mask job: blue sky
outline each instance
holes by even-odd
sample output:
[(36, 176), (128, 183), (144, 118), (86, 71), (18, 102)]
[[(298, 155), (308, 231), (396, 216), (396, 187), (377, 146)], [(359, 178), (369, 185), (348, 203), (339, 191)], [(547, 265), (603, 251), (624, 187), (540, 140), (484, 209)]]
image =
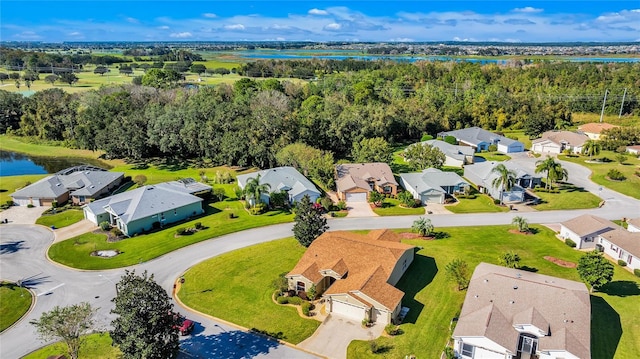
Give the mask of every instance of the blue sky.
[(407, 0), (365, 1), (187, 1), (162, 0), (59, 1), (3, 0), (0, 4), (0, 41), (43, 41), (50, 42), (73, 41), (292, 41), (491, 41), (518, 42), (617, 41), (640, 41), (640, 1), (577, 0), (561, 1), (417, 1)]

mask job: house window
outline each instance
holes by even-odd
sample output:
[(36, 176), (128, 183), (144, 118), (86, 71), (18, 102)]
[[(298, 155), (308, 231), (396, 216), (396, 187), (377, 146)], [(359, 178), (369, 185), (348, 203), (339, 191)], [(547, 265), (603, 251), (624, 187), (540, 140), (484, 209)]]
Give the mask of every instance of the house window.
[(632, 255), (628, 255), (627, 260), (627, 264), (631, 264), (632, 262), (633, 257)]
[(296, 291), (305, 291), (305, 283), (301, 281), (298, 281), (296, 287)]
[(373, 190), (374, 188), (374, 182), (368, 182), (370, 189)]
[(402, 268), (403, 272), (406, 268), (407, 266), (407, 261), (405, 258), (403, 262)]
[(392, 191), (392, 190), (391, 186), (384, 186), (383, 189), (384, 192), (387, 193), (391, 193)]
[(461, 355), (466, 357), (473, 358), (474, 346), (469, 344), (463, 343), (462, 346), (461, 351)]
[(617, 253), (618, 250), (617, 247), (616, 247), (612, 244), (611, 243), (610, 249), (615, 252)]
[(536, 352), (538, 343), (538, 339), (535, 337), (530, 335), (524, 334), (523, 333), (520, 337), (520, 341), (519, 343), (518, 350), (523, 353), (526, 353), (533, 354)]

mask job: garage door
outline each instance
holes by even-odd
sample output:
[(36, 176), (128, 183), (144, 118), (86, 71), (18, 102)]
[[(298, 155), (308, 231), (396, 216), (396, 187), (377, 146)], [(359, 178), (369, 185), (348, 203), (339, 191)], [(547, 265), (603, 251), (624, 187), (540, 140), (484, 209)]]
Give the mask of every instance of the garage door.
[(424, 204), (431, 203), (441, 203), (443, 198), (442, 199), (443, 195), (441, 194), (435, 194), (431, 195), (423, 195), (422, 198)]
[(99, 224), (97, 221), (96, 215), (93, 213), (85, 210), (84, 212), (85, 218), (95, 224)]
[(333, 300), (332, 303), (332, 313), (334, 313), (346, 317), (359, 321), (365, 318), (364, 312), (365, 310), (364, 308), (360, 307), (350, 304)]
[(26, 206), (31, 203), (29, 199), (15, 199), (14, 201), (16, 205), (21, 206)]
[(366, 202), (367, 200), (367, 193), (346, 193), (346, 201), (349, 202)]

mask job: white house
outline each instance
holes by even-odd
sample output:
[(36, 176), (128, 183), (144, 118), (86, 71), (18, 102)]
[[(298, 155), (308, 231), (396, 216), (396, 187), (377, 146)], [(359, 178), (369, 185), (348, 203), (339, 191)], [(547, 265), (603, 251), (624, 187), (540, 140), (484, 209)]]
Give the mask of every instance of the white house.
[(626, 224), (627, 222), (627, 230), (631, 232), (640, 232), (640, 217), (636, 218), (630, 219), (627, 219)]
[(541, 138), (533, 141), (532, 142), (531, 152), (542, 153), (559, 154), (566, 150), (568, 150), (574, 153), (580, 153), (584, 144), (590, 138), (586, 135), (569, 131), (547, 131), (542, 134)]
[(640, 232), (632, 232), (625, 230), (621, 227), (616, 228), (616, 229), (600, 234), (598, 238), (597, 249), (602, 251), (616, 261), (619, 260), (626, 262), (626, 268), (629, 270), (640, 269)]
[[(310, 197), (311, 202), (315, 202), (318, 197), (320, 197), (321, 193), (312, 182), (294, 168), (287, 166), (283, 166), (237, 176), (238, 186), (243, 190), (247, 182), (251, 178), (260, 177), (259, 184), (268, 184), (271, 192), (285, 191), (288, 195), (288, 199), (291, 204), (301, 200), (305, 194)], [(262, 202), (268, 204), (270, 200), (269, 194), (263, 194), (261, 198)]]
[(490, 145), (497, 145), (497, 152), (505, 153), (524, 152), (524, 143), (491, 132), (478, 127), (472, 127), (463, 129), (452, 131), (438, 133), (438, 137), (443, 139), (447, 136), (454, 136), (459, 143), (472, 147), (478, 152), (488, 150)]
[(485, 263), (480, 263), (476, 268), (471, 279), (460, 315), (453, 334), (454, 342), (454, 350), (458, 357), (470, 359), (510, 359), (514, 358), (563, 359), (590, 359), (591, 309), (589, 293), (584, 283), (534, 273)]
[(614, 229), (618, 227), (616, 224), (608, 220), (588, 214), (586, 214), (561, 223), (560, 236), (565, 239), (569, 239), (575, 243), (576, 243), (576, 249), (591, 249), (595, 248), (597, 239), (600, 234)]
[(445, 203), (445, 199), (447, 194), (451, 195), (462, 192), (471, 185), (455, 172), (446, 172), (433, 168), (429, 168), (417, 173), (406, 173), (400, 174), (400, 182), (403, 187), (413, 195), (414, 199), (420, 200), (422, 204), (435, 203)]

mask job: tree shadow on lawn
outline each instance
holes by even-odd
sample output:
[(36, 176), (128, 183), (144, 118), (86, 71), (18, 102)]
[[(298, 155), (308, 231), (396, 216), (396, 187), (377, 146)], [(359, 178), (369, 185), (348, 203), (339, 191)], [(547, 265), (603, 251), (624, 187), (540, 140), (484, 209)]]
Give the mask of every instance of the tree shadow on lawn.
[(233, 331), (226, 331), (213, 335), (194, 334), (180, 342), (181, 352), (178, 358), (249, 358), (268, 354), (271, 351), (281, 345), (277, 341), (255, 334), (235, 330)]
[(622, 329), (619, 315), (603, 298), (596, 296), (590, 296), (591, 304), (591, 353), (593, 358), (608, 359), (613, 359), (615, 355), (622, 333)]
[(637, 282), (633, 281), (613, 281), (601, 287), (599, 291), (607, 294), (613, 296), (623, 297), (632, 296), (636, 296), (640, 295), (640, 286)]
[(416, 294), (432, 282), (438, 270), (435, 259), (420, 254), (416, 254), (412, 263), (397, 285), (397, 288), (403, 291), (405, 295), (403, 299), (403, 305), (410, 308), (403, 322), (415, 324), (417, 319), (424, 307), (424, 304), (419, 302), (415, 299)]

